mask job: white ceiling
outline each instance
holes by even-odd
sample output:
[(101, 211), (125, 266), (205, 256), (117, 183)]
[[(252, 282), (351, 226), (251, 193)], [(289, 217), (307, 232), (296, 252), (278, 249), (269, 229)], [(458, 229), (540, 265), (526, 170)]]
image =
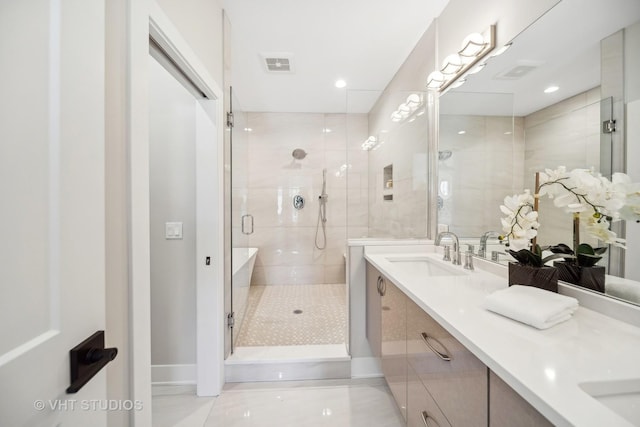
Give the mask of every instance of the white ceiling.
[[(243, 111), (294, 112), (344, 112), (346, 107), (346, 90), (334, 87), (335, 80), (341, 78), (346, 81), (349, 89), (381, 91), (385, 88), (432, 21), (442, 10), (449, 0), (224, 0), (224, 7), (231, 23), (232, 86)], [(268, 73), (263, 65), (261, 53), (292, 53), (294, 72), (289, 74)], [(363, 106), (363, 112), (368, 112), (369, 106)]]

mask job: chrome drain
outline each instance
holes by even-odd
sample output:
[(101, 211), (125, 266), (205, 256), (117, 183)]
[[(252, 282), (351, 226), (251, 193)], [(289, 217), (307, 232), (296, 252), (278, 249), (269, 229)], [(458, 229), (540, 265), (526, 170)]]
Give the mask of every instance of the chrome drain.
[(302, 314), (303, 312), (302, 310), (298, 309), (297, 309), (292, 312), (295, 314)]

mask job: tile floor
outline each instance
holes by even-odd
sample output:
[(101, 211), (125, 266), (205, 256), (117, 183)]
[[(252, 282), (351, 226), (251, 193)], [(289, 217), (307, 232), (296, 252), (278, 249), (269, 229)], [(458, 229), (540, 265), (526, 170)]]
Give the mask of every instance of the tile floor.
[(236, 347), (307, 345), (319, 345), (344, 343), (347, 324), (346, 295), (346, 284), (313, 284), (309, 285), (284, 285), (250, 286), (245, 317), (236, 342)]
[(221, 395), (216, 398), (196, 398), (193, 387), (177, 386), (154, 387), (153, 408), (153, 427), (246, 427), (250, 426), (271, 427), (320, 427), (324, 426), (339, 427), (401, 427), (404, 422), (383, 379), (336, 380), (227, 384)]

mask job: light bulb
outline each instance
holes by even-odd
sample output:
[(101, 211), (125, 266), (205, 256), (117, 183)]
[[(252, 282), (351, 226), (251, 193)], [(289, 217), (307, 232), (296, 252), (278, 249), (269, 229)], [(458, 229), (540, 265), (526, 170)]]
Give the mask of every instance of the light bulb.
[(459, 55), (465, 57), (474, 57), (478, 55), (482, 51), (486, 45), (484, 38), (480, 33), (471, 33), (463, 40), (462, 47), (460, 51), (459, 50)]
[(446, 75), (452, 75), (458, 72), (462, 68), (463, 64), (461, 57), (457, 54), (451, 54), (446, 57), (442, 64), (441, 72)]
[(432, 71), (434, 72), (430, 73), (427, 79), (427, 88), (434, 89), (438, 89), (443, 85), (444, 81), (445, 81), (444, 76), (440, 71)]

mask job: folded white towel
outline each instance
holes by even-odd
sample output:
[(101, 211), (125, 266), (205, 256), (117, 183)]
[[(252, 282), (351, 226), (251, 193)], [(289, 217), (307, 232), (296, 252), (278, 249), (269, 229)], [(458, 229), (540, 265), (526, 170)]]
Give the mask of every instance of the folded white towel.
[(570, 319), (571, 315), (578, 307), (578, 301), (574, 298), (561, 295), (534, 287), (528, 286), (515, 285), (506, 289), (502, 289), (487, 296), (484, 302), (484, 308), (494, 312), (540, 329), (545, 329)]

